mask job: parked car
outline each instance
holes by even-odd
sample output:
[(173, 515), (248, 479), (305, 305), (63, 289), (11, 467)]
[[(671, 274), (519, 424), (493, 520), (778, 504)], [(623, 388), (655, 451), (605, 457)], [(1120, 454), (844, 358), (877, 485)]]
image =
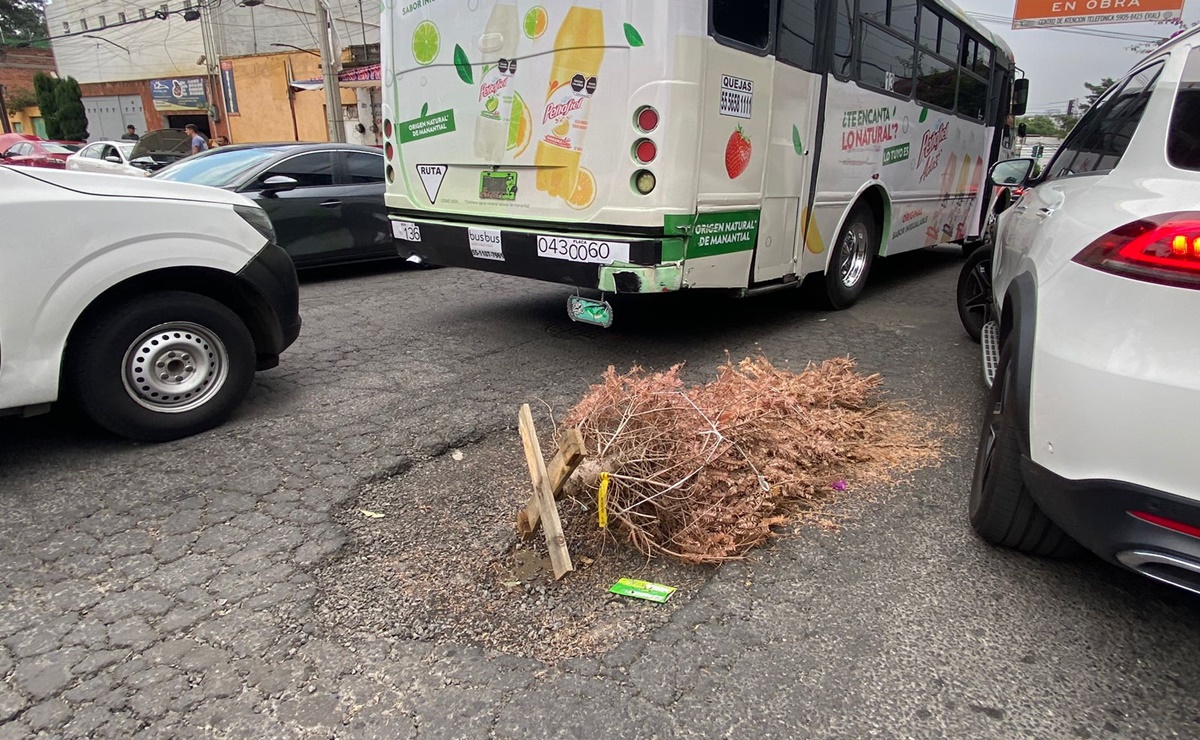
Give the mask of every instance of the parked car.
[(32, 415), (63, 397), (72, 397), (97, 424), (118, 434), (144, 441), (166, 441), (209, 429), (227, 419), (248, 391), (256, 369), (272, 368), (299, 333), (298, 286), (293, 264), (277, 245), (267, 215), (251, 201), (236, 194), (183, 184), (73, 172), (0, 167), (0, 221), (5, 227), (0, 244), (0, 413)]
[(70, 170), (143, 177), (150, 175), (146, 168), (134, 165), (131, 161), (131, 154), (135, 146), (135, 141), (98, 141), (89, 144), (67, 158), (66, 169)]
[(1200, 312), (1200, 58), (1200, 34), (1192, 30), (1156, 50), (1121, 79), (1088, 110), (1038, 179), (1031, 179), (1033, 159), (999, 162), (990, 174), (993, 184), (1030, 187), (1021, 199), (999, 217), (991, 276), (994, 319), (982, 327), (984, 367), (992, 389), (981, 436), (969, 506), (971, 524), (984, 539), (1030, 553), (1061, 556), (1082, 546), (1105, 559), (1162, 581), (1200, 594), (1200, 478), (1194, 441), (1200, 431), (1200, 344), (1194, 319)]
[(155, 173), (154, 179), (207, 185), (226, 189), (251, 197), (267, 212), (275, 227), (281, 246), (290, 254), (298, 267), (398, 257), (384, 201), (384, 155), (377, 149), (346, 144), (291, 144), (232, 145), (201, 153)]
[(0, 134), (0, 164), (35, 167), (63, 169), (67, 158), (81, 148), (83, 143), (75, 142), (47, 141), (29, 134)]

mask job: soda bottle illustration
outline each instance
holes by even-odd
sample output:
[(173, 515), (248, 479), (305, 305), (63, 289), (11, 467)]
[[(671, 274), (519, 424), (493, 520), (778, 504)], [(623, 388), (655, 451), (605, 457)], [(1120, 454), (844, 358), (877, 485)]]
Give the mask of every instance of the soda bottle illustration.
[(966, 213), (969, 209), (971, 204), (968, 200), (968, 193), (969, 179), (973, 162), (969, 153), (963, 153), (955, 195), (955, 201), (953, 215), (951, 221), (953, 225), (953, 234), (952, 239), (962, 239), (965, 235), (965, 227)]
[(567, 12), (556, 38), (546, 101), (540, 122), (541, 133), (534, 162), (538, 169), (536, 184), (538, 190), (568, 201), (574, 193), (577, 183), (584, 140), (588, 127), (590, 104), (599, 83), (598, 76), (604, 57), (603, 15), (596, 0), (575, 3)]
[(947, 224), (952, 206), (954, 178), (958, 171), (958, 158), (956, 153), (951, 153), (942, 175), (940, 183), (940, 192), (941, 202), (939, 208), (935, 211), (927, 232), (927, 246), (949, 240), (952, 234), (948, 230)]
[(480, 81), (477, 103), (478, 109), (475, 133), (475, 152), (477, 157), (492, 163), (500, 163), (506, 151), (509, 119), (512, 106), (514, 79), (518, 64), (516, 59), (520, 27), (515, 0), (499, 0), (493, 7), (479, 43), (482, 53), (485, 72)]

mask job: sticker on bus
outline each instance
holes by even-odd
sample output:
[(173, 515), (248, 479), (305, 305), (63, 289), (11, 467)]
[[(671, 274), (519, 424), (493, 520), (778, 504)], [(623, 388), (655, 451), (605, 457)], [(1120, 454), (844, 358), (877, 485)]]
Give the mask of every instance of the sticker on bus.
[(498, 261), (506, 261), (503, 252), (501, 231), (497, 229), (468, 228), (468, 241), (471, 253), (474, 258)]
[(746, 119), (751, 119), (753, 96), (753, 81), (722, 74), (722, 86), (720, 102), (720, 115)]
[(424, 165), (418, 164), (416, 169), (426, 193), (430, 200), (431, 204), (435, 204), (448, 168), (446, 165)]

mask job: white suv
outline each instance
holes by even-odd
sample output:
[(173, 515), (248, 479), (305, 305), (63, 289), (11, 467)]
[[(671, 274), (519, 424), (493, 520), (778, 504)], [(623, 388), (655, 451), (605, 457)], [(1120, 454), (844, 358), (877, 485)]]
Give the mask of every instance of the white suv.
[[(1200, 298), (1200, 35), (1193, 31), (1162, 46), (1116, 83), (1082, 118), (1039, 180), (999, 220), (991, 274), (996, 321), (984, 327), (985, 377), (994, 378), (970, 499), (970, 522), (985, 539), (1034, 554), (1067, 554), (1081, 545), (1108, 560), (1185, 589), (1200, 592)], [(997, 185), (1025, 185), (1033, 161), (1013, 160), (996, 164), (991, 179)]]
[(91, 418), (113, 432), (143, 441), (165, 441), (212, 428), (228, 417), (250, 388), (255, 370), (273, 367), (300, 331), (296, 273), (288, 255), (274, 243), (273, 229), (262, 209), (240, 195), (198, 186), (71, 172), (0, 167), (0, 413), (38, 414), (65, 394), (73, 397)]

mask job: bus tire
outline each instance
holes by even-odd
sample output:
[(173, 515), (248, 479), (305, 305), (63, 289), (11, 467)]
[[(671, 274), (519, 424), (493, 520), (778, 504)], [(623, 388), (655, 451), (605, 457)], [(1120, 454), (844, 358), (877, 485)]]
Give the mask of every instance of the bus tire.
[(874, 258), (879, 249), (879, 236), (873, 211), (867, 204), (859, 203), (851, 212), (832, 247), (829, 263), (824, 275), (823, 290), (817, 296), (823, 307), (832, 310), (841, 310), (849, 307), (857, 301), (865, 287)]

